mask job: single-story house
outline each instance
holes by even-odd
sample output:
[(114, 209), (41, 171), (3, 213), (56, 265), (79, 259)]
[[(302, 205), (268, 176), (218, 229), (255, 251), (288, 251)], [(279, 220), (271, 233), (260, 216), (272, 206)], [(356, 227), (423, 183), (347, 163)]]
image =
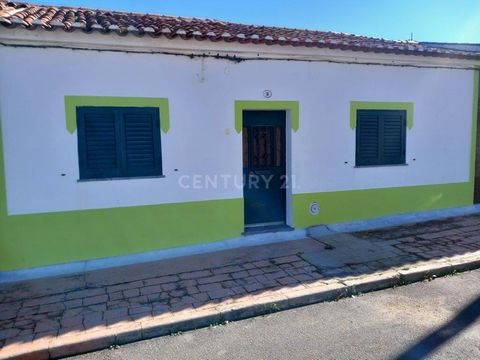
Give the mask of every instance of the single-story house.
[(480, 175), (475, 166), (480, 55), (469, 51), (423, 45), (413, 41), (394, 41), (340, 33), (237, 24), (222, 21), (64, 7), (44, 6), (0, 0), (0, 271), (5, 271), (128, 255), (243, 238), (256, 231), (301, 230), (308, 227), (425, 210), (471, 206), (474, 202), (475, 177)]

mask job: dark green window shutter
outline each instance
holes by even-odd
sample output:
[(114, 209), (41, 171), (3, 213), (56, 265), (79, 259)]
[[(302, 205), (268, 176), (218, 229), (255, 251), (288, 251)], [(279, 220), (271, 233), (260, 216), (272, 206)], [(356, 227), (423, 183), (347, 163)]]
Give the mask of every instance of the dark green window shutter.
[(92, 179), (149, 176), (162, 175), (162, 167), (160, 133), (159, 112), (157, 108), (92, 107), (91, 107), (77, 107), (78, 142), (80, 179)]
[(406, 127), (406, 112), (402, 110), (357, 110), (356, 150), (356, 166), (382, 165), (393, 165), (405, 163)]
[(114, 111), (110, 109), (81, 109), (77, 111), (78, 128), (80, 175), (80, 179), (97, 178), (107, 178), (120, 176), (120, 172), (121, 162), (119, 150), (120, 145), (118, 139), (119, 128)]
[(380, 127), (378, 115), (373, 112), (369, 112), (359, 111), (357, 118), (357, 135), (356, 166), (377, 165), (379, 161), (379, 143)]
[(383, 133), (381, 137), (383, 139), (382, 154), (382, 164), (404, 164), (405, 162), (406, 125), (406, 116), (405, 111), (383, 111), (380, 115), (383, 128)]
[(122, 113), (122, 123), (124, 135), (124, 140), (125, 172), (131, 176), (146, 176), (160, 174), (162, 169), (161, 161), (159, 116), (158, 109), (137, 109), (133, 108), (127, 110)]

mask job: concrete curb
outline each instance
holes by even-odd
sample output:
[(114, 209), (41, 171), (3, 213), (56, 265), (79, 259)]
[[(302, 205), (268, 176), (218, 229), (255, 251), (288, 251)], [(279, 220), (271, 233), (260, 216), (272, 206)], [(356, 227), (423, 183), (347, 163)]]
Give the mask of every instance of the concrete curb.
[(9, 345), (0, 350), (0, 359), (40, 359), (59, 358), (104, 349), (114, 345), (119, 345), (155, 337), (162, 336), (242, 319), (269, 314), (278, 311), (328, 301), (332, 301), (364, 293), (407, 284), (474, 269), (480, 268), (480, 256), (465, 255), (446, 259), (427, 261), (411, 268), (393, 269), (356, 278), (334, 279), (327, 282), (320, 280), (314, 283), (264, 292), (257, 295), (249, 295), (240, 299), (226, 299), (223, 303), (206, 305), (194, 310), (189, 309), (173, 314), (166, 314), (140, 321), (121, 322), (108, 327), (71, 333), (52, 338), (42, 338), (29, 343)]

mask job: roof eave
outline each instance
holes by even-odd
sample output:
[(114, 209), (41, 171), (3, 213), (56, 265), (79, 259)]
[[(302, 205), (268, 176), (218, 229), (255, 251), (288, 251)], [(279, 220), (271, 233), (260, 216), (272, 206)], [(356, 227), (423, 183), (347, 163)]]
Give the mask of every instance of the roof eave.
[(20, 26), (7, 28), (2, 26), (0, 30), (0, 42), (12, 46), (58, 47), (73, 49), (121, 51), (130, 52), (166, 53), (174, 53), (204, 55), (228, 54), (246, 59), (265, 58), (313, 61), (318, 60), (347, 63), (367, 63), (397, 66), (454, 67), (463, 68), (480, 67), (480, 56), (464, 56), (433, 53), (406, 53), (382, 48), (372, 49), (363, 47), (347, 48), (337, 45), (328, 44), (290, 45), (234, 41), (224, 41), (220, 38), (213, 41), (178, 35), (165, 34), (158, 36), (136, 36), (132, 34), (126, 34), (118, 37), (115, 32), (104, 32), (96, 31), (87, 33), (79, 29), (68, 32), (58, 29), (54, 31), (47, 31), (40, 27), (28, 29)]

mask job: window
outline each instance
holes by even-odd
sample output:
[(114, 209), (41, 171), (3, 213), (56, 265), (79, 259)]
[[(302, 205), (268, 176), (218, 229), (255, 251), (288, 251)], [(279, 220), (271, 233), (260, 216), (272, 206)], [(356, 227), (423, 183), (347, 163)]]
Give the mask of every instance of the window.
[(133, 177), (158, 176), (162, 174), (159, 109), (155, 108), (115, 107), (77, 107), (78, 145), (80, 173), (80, 179), (95, 179)]
[(357, 110), (356, 143), (356, 166), (394, 165), (401, 164), (405, 164), (406, 126), (406, 110)]

